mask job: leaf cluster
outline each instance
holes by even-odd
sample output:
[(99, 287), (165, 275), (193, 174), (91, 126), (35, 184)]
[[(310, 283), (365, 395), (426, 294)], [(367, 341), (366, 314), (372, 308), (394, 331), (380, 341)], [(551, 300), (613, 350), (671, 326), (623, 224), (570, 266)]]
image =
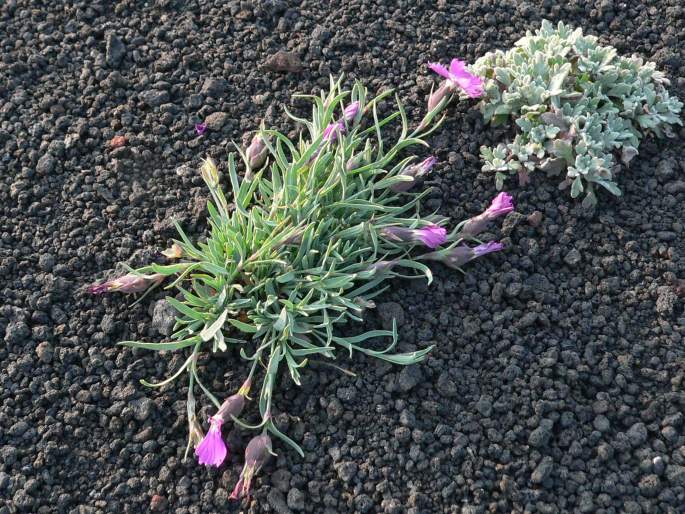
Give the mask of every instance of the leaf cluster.
[(511, 120), (515, 122), (516, 135), (513, 141), (493, 147), (482, 146), (483, 171), (494, 172), (500, 190), (507, 175), (518, 174), (522, 181), (526, 181), (530, 172), (539, 169), (551, 175), (566, 174), (559, 188), (571, 187), (571, 195), (574, 199), (585, 192), (584, 205), (588, 206), (596, 204), (595, 186), (600, 185), (616, 196), (622, 194), (615, 181), (620, 162), (627, 165), (637, 153), (640, 140), (651, 132), (658, 137), (671, 134), (671, 125), (682, 124), (679, 115), (683, 104), (667, 92), (668, 80), (653, 62), (644, 62), (640, 57), (620, 57), (612, 46), (601, 46), (595, 36), (584, 36), (581, 29), (572, 30), (560, 22), (556, 28), (548, 21), (543, 21), (541, 28), (534, 33), (529, 32), (509, 50), (491, 52), (480, 58), (473, 65), (473, 71), (485, 79), (485, 95), (480, 105), (484, 119), (495, 126)]

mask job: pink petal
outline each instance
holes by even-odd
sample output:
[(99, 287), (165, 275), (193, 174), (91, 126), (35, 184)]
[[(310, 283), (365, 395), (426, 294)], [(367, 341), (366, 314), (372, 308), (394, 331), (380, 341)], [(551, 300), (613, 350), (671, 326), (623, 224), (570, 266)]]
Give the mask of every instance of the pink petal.
[(198, 463), (210, 466), (220, 466), (226, 457), (227, 453), (227, 449), (221, 434), (221, 419), (212, 417), (210, 420), (210, 428), (204, 438), (195, 450), (195, 454), (198, 458)]
[(471, 75), (466, 71), (464, 62), (458, 59), (452, 59), (450, 66), (450, 71), (449, 69), (450, 74), (457, 78), (460, 78)]
[(450, 74), (448, 71), (446, 67), (438, 63), (429, 63), (428, 67), (433, 71), (438, 74), (448, 79), (450, 78)]

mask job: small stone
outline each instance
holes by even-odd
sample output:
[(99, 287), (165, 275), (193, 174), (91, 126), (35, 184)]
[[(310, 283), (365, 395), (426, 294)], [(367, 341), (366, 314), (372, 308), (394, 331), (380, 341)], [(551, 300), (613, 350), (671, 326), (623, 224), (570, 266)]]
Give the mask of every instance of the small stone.
[(442, 372), (439, 376), (436, 385), (436, 389), (438, 393), (444, 397), (450, 398), (456, 396), (458, 391), (455, 383), (449, 376), (448, 372)]
[(5, 333), (4, 341), (8, 344), (14, 344), (23, 342), (31, 333), (29, 327), (25, 322), (21, 321), (13, 321), (8, 324)]
[(149, 418), (151, 414), (154, 407), (152, 400), (146, 397), (141, 398), (130, 401), (130, 405), (133, 410), (133, 414), (135, 419), (139, 421), (144, 421)]
[(572, 249), (564, 258), (564, 260), (569, 266), (574, 267), (581, 262), (582, 258), (580, 252), (576, 249)]
[(652, 460), (652, 464), (655, 474), (656, 474), (660, 476), (664, 474), (665, 468), (665, 463), (662, 457), (661, 456), (657, 456)]
[(160, 512), (166, 509), (168, 501), (165, 497), (155, 494), (150, 501), (150, 510), (153, 512)]
[(23, 435), (29, 428), (29, 424), (25, 421), (18, 421), (11, 426), (7, 432), (9, 436), (14, 437), (19, 437)]
[(355, 506), (358, 512), (365, 513), (369, 512), (373, 507), (373, 502), (369, 496), (365, 494), (361, 494), (356, 496), (354, 500)]
[(658, 476), (653, 474), (642, 477), (639, 483), (639, 488), (642, 495), (649, 498), (654, 497), (658, 494), (661, 488), (660, 480)]
[(605, 433), (609, 431), (611, 425), (609, 419), (603, 415), (599, 415), (594, 418), (593, 423), (594, 428), (600, 432)]
[(173, 328), (176, 322), (175, 318), (177, 315), (176, 309), (168, 302), (164, 299), (158, 301), (154, 304), (152, 322), (152, 328), (154, 329), (160, 334), (164, 336), (170, 336), (173, 332)]
[(300, 511), (304, 510), (305, 506), (304, 495), (299, 489), (295, 488), (291, 488), (288, 492), (287, 497), (287, 506), (296, 511)]
[(280, 491), (275, 489), (271, 489), (267, 495), (267, 501), (270, 507), (278, 514), (291, 514), (292, 511), (288, 508), (287, 504), (283, 495)]
[(492, 412), (492, 399), (487, 396), (483, 396), (476, 402), (476, 409), (481, 415), (485, 417), (489, 417)]
[(666, 316), (673, 313), (677, 300), (677, 296), (673, 288), (669, 286), (662, 286), (657, 289), (656, 311), (659, 315)]
[(339, 478), (345, 482), (350, 482), (356, 475), (358, 468), (357, 464), (353, 462), (348, 461), (336, 465), (336, 470)]
[(291, 73), (299, 72), (304, 68), (298, 55), (294, 53), (281, 50), (270, 56), (266, 61), (264, 65), (264, 68), (269, 71), (273, 71)]
[(553, 460), (550, 456), (545, 456), (540, 462), (536, 468), (533, 472), (531, 476), (531, 481), (536, 484), (541, 484), (550, 476), (553, 469)]
[(538, 211), (535, 211), (527, 217), (528, 224), (533, 227), (537, 227), (541, 224), (543, 216), (542, 212)]
[(383, 329), (387, 330), (391, 330), (393, 325), (393, 318), (395, 321), (398, 328), (404, 325), (405, 319), (405, 315), (403, 307), (399, 303), (393, 302), (385, 302), (377, 304), (377, 312), (380, 318)]
[(677, 165), (674, 159), (663, 159), (658, 162), (655, 172), (658, 178), (667, 179), (671, 177), (675, 174), (675, 168)]
[(343, 406), (339, 399), (334, 398), (328, 403), (327, 410), (326, 408), (328, 417), (331, 421), (335, 421), (341, 417), (344, 411)]
[(532, 446), (538, 448), (542, 448), (546, 446), (551, 438), (552, 434), (553, 421), (546, 419), (542, 419), (538, 427), (530, 433), (528, 442)]
[(41, 270), (51, 272), (55, 264), (55, 257), (51, 254), (41, 254), (39, 258), (39, 266)]
[(228, 88), (228, 83), (225, 79), (211, 78), (207, 78), (204, 82), (202, 87), (201, 92), (206, 95), (218, 98), (224, 94)]
[(221, 129), (225, 124), (229, 118), (229, 114), (222, 112), (215, 112), (206, 117), (205, 124), (207, 128), (213, 131), (217, 131)]
[(112, 138), (109, 142), (109, 147), (113, 149), (119, 148), (125, 146), (127, 142), (127, 137), (123, 135), (117, 135)]
[(646, 441), (648, 436), (647, 429), (644, 423), (636, 423), (630, 427), (631, 428), (627, 431), (627, 435), (633, 447), (637, 447), (642, 445)]
[(416, 424), (416, 419), (414, 415), (410, 410), (404, 409), (400, 414), (400, 424), (406, 427), (413, 428)]
[(152, 89), (143, 92), (139, 94), (140, 99), (146, 104), (151, 107), (158, 107), (163, 104), (168, 102), (170, 99), (169, 93), (167, 91)]
[(36, 353), (40, 361), (46, 364), (50, 363), (52, 361), (54, 352), (52, 345), (48, 342), (43, 342), (38, 345), (36, 349)]
[(673, 464), (669, 464), (666, 470), (666, 477), (672, 485), (681, 486), (685, 486), (685, 467), (683, 466)]
[(290, 489), (290, 482), (292, 475), (287, 469), (279, 468), (272, 473), (270, 477), (272, 485), (281, 491), (285, 493)]
[(36, 166), (36, 173), (42, 176), (46, 176), (50, 174), (54, 171), (56, 164), (56, 160), (49, 152), (40, 158)]
[(401, 443), (405, 443), (409, 441), (411, 437), (411, 432), (408, 428), (404, 426), (400, 426), (395, 429), (394, 434), (395, 438)]
[(415, 387), (423, 378), (421, 370), (416, 364), (403, 367), (399, 374), (397, 384), (401, 392), (406, 393)]
[(117, 68), (120, 64), (126, 52), (125, 46), (121, 39), (111, 32), (106, 35), (106, 54), (105, 58), (108, 65), (113, 68)]

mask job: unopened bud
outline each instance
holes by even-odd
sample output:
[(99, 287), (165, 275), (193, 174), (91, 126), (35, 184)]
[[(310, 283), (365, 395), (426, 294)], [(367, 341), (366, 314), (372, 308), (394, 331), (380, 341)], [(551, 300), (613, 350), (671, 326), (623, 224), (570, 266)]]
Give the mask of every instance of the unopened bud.
[(250, 144), (246, 150), (246, 156), (250, 170), (257, 170), (263, 166), (267, 158), (268, 150), (263, 138), (260, 134), (256, 134), (252, 139)]
[(218, 186), (219, 182), (219, 176), (217, 168), (215, 162), (210, 158), (206, 158), (203, 162), (201, 169), (201, 173), (203, 180), (207, 183), (209, 187), (214, 187)]

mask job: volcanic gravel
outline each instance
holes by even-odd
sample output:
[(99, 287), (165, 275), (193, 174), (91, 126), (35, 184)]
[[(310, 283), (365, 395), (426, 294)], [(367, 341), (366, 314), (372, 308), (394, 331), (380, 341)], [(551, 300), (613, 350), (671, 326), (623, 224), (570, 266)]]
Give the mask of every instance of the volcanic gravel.
[[(508, 183), (518, 207), (493, 233), (508, 249), (471, 264), (465, 276), (435, 265), (435, 283), (397, 281), (369, 315), (365, 328), (385, 326), (398, 318), (403, 351), (436, 345), (426, 362), (405, 369), (359, 356), (336, 361), (357, 376), (313, 364), (299, 389), (284, 377), (277, 400), (277, 423), (305, 448), (304, 460), (277, 441), (277, 455), (259, 474), (251, 501), (230, 504), (227, 499), (242, 467), (242, 451), (251, 433), (234, 429), (229, 436), (233, 454), (222, 468), (209, 470), (182, 459), (186, 443), (185, 378), (158, 391), (143, 388), (138, 379), (160, 380), (181, 365), (183, 356), (115, 347), (123, 339), (159, 340), (170, 332), (170, 314), (155, 293), (132, 308), (130, 296), (91, 297), (83, 286), (121, 271), (119, 261), (134, 266), (156, 259), (174, 236), (174, 217), (195, 238), (204, 231), (206, 192), (196, 168), (207, 154), (222, 162), (231, 145), (262, 122), (293, 134), (282, 107), (304, 108), (293, 92), (318, 93), (330, 74), (362, 79), (372, 91), (396, 86), (414, 121), (424, 113), (426, 95), (438, 79), (427, 71), (426, 63), (460, 57), (470, 62), (487, 51), (507, 47), (544, 18), (579, 26), (625, 54), (635, 52), (657, 63), (673, 81), (672, 91), (685, 99), (685, 9), (681, 1), (518, 2), (514, 0), (343, 2), (128, 0), (120, 1), (4, 0), (0, 8), (0, 341), (0, 513), (178, 512), (442, 513), (529, 512), (634, 513), (685, 512), (685, 351), (683, 207), (685, 199), (685, 130), (669, 141), (645, 140), (632, 167), (621, 176), (622, 199), (601, 195), (599, 207), (586, 213), (550, 180), (537, 176), (527, 188)], [(425, 206), (457, 220), (479, 213), (496, 193), (492, 177), (479, 173), (478, 146), (498, 142), (504, 133), (486, 126), (470, 102), (451, 107), (449, 119), (431, 140), (441, 163), (427, 184), (435, 187)], [(245, 376), (236, 353), (201, 361), (204, 381), (221, 397), (233, 392)], [(206, 121), (207, 133), (197, 137), (193, 124)], [(206, 419), (211, 407), (202, 399), (201, 419)]]

